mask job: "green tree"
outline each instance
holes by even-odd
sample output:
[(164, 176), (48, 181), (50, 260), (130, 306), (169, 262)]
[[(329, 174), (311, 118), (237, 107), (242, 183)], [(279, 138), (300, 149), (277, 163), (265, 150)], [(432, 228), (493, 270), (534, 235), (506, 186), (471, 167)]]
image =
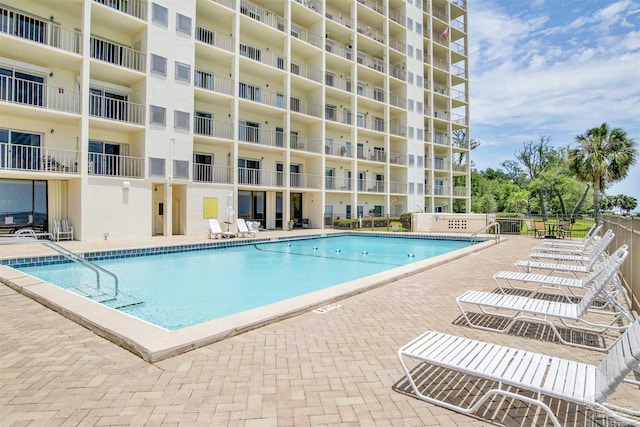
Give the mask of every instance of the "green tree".
[(595, 216), (597, 221), (598, 214), (600, 193), (604, 191), (607, 185), (625, 178), (630, 168), (636, 161), (637, 152), (634, 141), (628, 137), (626, 132), (620, 128), (610, 128), (606, 122), (599, 127), (589, 129), (583, 134), (576, 136), (575, 141), (579, 147), (569, 150), (569, 168), (579, 180), (590, 184), (593, 189)]
[(529, 190), (538, 195), (540, 212), (546, 216), (546, 204), (545, 199), (548, 195), (544, 183), (540, 181), (541, 176), (548, 167), (550, 161), (555, 154), (553, 148), (549, 146), (550, 142), (550, 137), (545, 136), (541, 136), (537, 142), (532, 141), (525, 143), (522, 150), (516, 153), (516, 157), (525, 167), (530, 179), (530, 185)]
[(621, 198), (619, 206), (623, 210), (627, 213), (629, 213), (636, 208), (638, 204), (636, 199), (634, 197), (625, 195), (620, 195)]

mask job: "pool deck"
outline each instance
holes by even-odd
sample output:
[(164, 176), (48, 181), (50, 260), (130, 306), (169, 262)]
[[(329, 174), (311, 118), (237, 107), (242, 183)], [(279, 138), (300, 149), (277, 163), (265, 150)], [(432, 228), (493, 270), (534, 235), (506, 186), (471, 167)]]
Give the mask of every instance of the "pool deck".
[[(529, 405), (504, 404), (502, 410), (483, 410), (479, 417), (469, 417), (416, 399), (408, 392), (397, 356), (398, 348), (428, 329), (596, 364), (602, 359), (603, 353), (566, 346), (544, 339), (526, 338), (517, 334), (500, 334), (472, 329), (461, 324), (455, 298), (467, 289), (495, 290), (492, 275), (499, 270), (512, 270), (514, 261), (527, 258), (531, 247), (541, 243), (538, 239), (509, 236), (501, 244), (339, 301), (340, 307), (320, 314), (308, 311), (152, 364), (0, 283), (0, 425), (5, 426), (40, 425), (159, 425), (298, 426), (317, 425), (366, 426), (487, 425), (491, 423), (514, 425), (533, 425), (543, 423)], [(68, 242), (63, 245), (76, 252), (206, 242), (206, 237), (177, 237), (128, 241)], [(640, 396), (639, 388), (623, 383), (607, 401), (629, 407), (637, 406)], [(0, 247), (0, 257), (37, 255), (40, 249), (33, 246)], [(583, 424), (580, 409), (567, 404), (562, 414), (575, 425)], [(316, 234), (317, 230), (288, 232), (264, 232), (264, 236)]]

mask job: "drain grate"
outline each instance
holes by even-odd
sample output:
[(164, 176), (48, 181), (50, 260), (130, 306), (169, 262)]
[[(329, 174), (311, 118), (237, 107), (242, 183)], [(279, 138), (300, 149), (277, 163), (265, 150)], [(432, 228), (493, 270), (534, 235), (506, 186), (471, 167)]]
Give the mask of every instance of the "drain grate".
[(329, 312), (333, 310), (341, 307), (341, 305), (339, 304), (330, 304), (325, 306), (324, 306), (314, 310), (312, 311), (315, 313), (321, 314)]

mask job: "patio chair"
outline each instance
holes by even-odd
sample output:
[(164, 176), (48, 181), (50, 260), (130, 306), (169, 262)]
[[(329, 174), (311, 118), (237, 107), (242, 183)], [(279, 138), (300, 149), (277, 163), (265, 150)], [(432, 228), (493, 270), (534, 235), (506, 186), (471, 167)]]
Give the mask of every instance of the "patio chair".
[(208, 237), (209, 239), (214, 238), (222, 238), (223, 236), (223, 232), (217, 220), (218, 219), (209, 219), (209, 230)]
[(73, 227), (69, 225), (68, 220), (64, 219), (60, 220), (54, 220), (54, 225), (53, 236), (55, 241), (66, 240), (73, 240)]
[(605, 252), (608, 246), (615, 236), (613, 232), (607, 232), (594, 244), (592, 248), (584, 250), (579, 253), (543, 252), (536, 252), (534, 251), (530, 253), (530, 258), (534, 260), (552, 260), (560, 262), (581, 262), (588, 263), (597, 261)]
[(532, 221), (530, 220), (525, 220), (526, 227), (527, 231), (527, 236), (532, 235), (530, 236), (535, 236), (535, 229)]
[(539, 237), (544, 238), (547, 232), (545, 222), (543, 221), (535, 221), (534, 224), (534, 237), (538, 238)]
[(558, 246), (542, 245), (531, 248), (531, 252), (543, 252), (565, 254), (576, 254), (574, 255), (588, 254), (602, 238), (609, 238), (609, 234), (613, 234), (613, 232), (610, 228), (602, 237), (595, 235), (591, 238), (586, 241), (582, 245), (570, 246)]
[[(620, 331), (628, 328), (628, 324), (623, 323), (625, 318), (630, 322), (635, 319), (634, 315), (627, 309), (618, 305), (611, 312), (598, 310), (597, 315), (604, 317), (591, 320), (589, 309), (598, 298), (608, 298), (603, 290), (617, 272), (619, 265), (614, 261), (621, 258), (609, 258), (604, 261), (605, 267), (587, 290), (579, 303), (553, 301), (553, 300), (537, 298), (535, 294), (530, 296), (507, 295), (499, 293), (469, 290), (458, 297), (456, 302), (467, 324), (474, 328), (496, 332), (506, 333), (514, 326), (516, 322), (524, 320), (548, 325), (560, 342), (577, 347), (602, 351), (608, 349), (569, 341), (565, 339), (551, 319), (558, 319), (564, 328), (601, 334), (607, 331)], [(484, 314), (504, 321), (491, 323), (496, 326), (487, 326), (474, 321), (474, 317), (469, 315), (464, 306), (472, 306), (480, 310)], [(602, 322), (602, 318), (612, 319), (607, 323), (596, 323)]]
[(260, 223), (256, 221), (245, 221), (246, 224), (249, 231), (254, 233), (254, 235), (258, 233), (259, 233), (260, 229), (259, 227)]
[[(509, 289), (514, 289), (522, 291), (527, 291), (533, 294), (542, 289), (551, 289), (559, 292), (569, 300), (570, 295), (576, 296), (584, 292), (575, 293), (575, 290), (585, 291), (590, 287), (607, 266), (607, 263), (599, 263), (585, 278), (571, 278), (548, 274), (540, 274), (526, 273), (518, 271), (498, 271), (493, 277), (500, 290), (504, 293)], [(622, 292), (626, 295), (626, 291), (617, 278), (617, 274), (621, 265), (628, 254), (628, 245), (623, 245), (611, 255), (610, 262), (614, 264), (615, 272), (607, 286), (607, 295), (614, 298)]]
[[(607, 397), (613, 393), (621, 382), (640, 384), (635, 380), (628, 378), (629, 374), (638, 369), (640, 361), (640, 320), (636, 320), (617, 340), (598, 366), (576, 361), (432, 331), (427, 331), (399, 349), (398, 354), (402, 368), (416, 396), (426, 402), (465, 414), (471, 414), (477, 411), (484, 403), (495, 395), (502, 395), (507, 399), (497, 399), (496, 403), (517, 399), (530, 404), (536, 405), (546, 412), (556, 427), (561, 425), (552, 405), (543, 402), (543, 396), (559, 399), (592, 408), (625, 423), (640, 426), (640, 411), (606, 403)], [(461, 396), (453, 390), (446, 396), (456, 395), (461, 403), (454, 404), (423, 393), (430, 390), (422, 376), (414, 378), (414, 373), (422, 370), (410, 369), (404, 359), (459, 372), (488, 384), (489, 389), (479, 396), (469, 396), (469, 390)]]
[(238, 218), (236, 222), (237, 222), (238, 234), (239, 237), (255, 237), (255, 232), (250, 231), (244, 219), (242, 218)]

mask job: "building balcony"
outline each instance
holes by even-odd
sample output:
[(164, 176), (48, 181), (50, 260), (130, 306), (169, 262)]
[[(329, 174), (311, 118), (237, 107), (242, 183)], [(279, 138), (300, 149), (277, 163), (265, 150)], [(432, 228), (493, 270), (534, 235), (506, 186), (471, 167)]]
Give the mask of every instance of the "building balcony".
[(292, 96), (290, 98), (290, 111), (303, 114), (318, 118), (322, 118), (322, 105), (309, 102), (305, 100)]
[(325, 177), (325, 190), (346, 191), (351, 191), (352, 185), (352, 179), (344, 177)]
[(323, 176), (317, 175), (297, 173), (290, 173), (289, 179), (291, 188), (302, 189), (321, 189)]
[(365, 5), (365, 6), (374, 11), (384, 16), (385, 16), (385, 14), (384, 3), (379, 1), (373, 0), (358, 0), (358, 3)]
[(243, 186), (277, 187), (284, 187), (284, 173), (280, 171), (248, 168), (238, 168), (238, 185)]
[(23, 171), (47, 173), (55, 173), (78, 174), (78, 166), (79, 152), (74, 150), (66, 150), (26, 145), (3, 143), (0, 143), (0, 170), (6, 170)]
[(363, 23), (358, 23), (357, 28), (357, 32), (367, 37), (380, 43), (385, 43), (385, 36), (382, 32), (375, 29), (370, 26)]
[(144, 168), (145, 158), (127, 156), (97, 153), (88, 153), (88, 171), (89, 175), (94, 175), (110, 177), (137, 178), (144, 178)]
[(77, 114), (79, 113), (80, 97), (77, 91), (28, 80), (21, 79), (9, 76), (0, 75), (0, 101), (19, 104), (51, 110)]
[(402, 123), (396, 122), (390, 122), (389, 125), (389, 132), (393, 135), (399, 136), (402, 137), (406, 137), (406, 125)]
[(274, 147), (284, 147), (284, 136), (283, 132), (258, 128), (240, 123), (239, 126), (238, 138), (239, 142), (256, 144)]
[(437, 185), (433, 187), (433, 195), (436, 196), (449, 196), (450, 194), (449, 188), (445, 186), (439, 185)]
[(389, 37), (389, 47), (401, 53), (405, 53), (406, 51), (406, 45), (403, 41), (396, 39), (392, 37)]
[(315, 82), (320, 83), (322, 82), (322, 70), (310, 67), (304, 64), (300, 64), (293, 61), (290, 66), (291, 68), (291, 74), (306, 78)]
[(379, 193), (384, 193), (384, 181), (375, 180), (367, 179), (357, 179), (358, 192)]
[(241, 40), (239, 53), (241, 58), (246, 58), (277, 69), (283, 71), (286, 60), (283, 54), (274, 52), (267, 47), (262, 47), (250, 44)]
[(353, 155), (351, 143), (339, 142), (335, 142), (325, 142), (325, 154), (327, 155), (343, 157), (349, 158), (353, 158)]
[(454, 186), (453, 189), (453, 197), (467, 197), (469, 196), (469, 192), (467, 187), (460, 187)]
[(322, 8), (322, 6), (321, 2), (314, 0), (296, 0), (296, 2), (302, 5), (315, 12), (320, 12)]
[(216, 3), (220, 4), (230, 9), (236, 10), (235, 9), (235, 0), (210, 0)]
[(140, 0), (93, 0), (98, 3), (102, 4), (114, 9), (142, 20), (146, 20), (147, 14), (147, 2)]
[(210, 29), (200, 25), (196, 26), (195, 37), (196, 40), (205, 44), (225, 50), (229, 52), (234, 52), (234, 39), (226, 34), (221, 33), (212, 29)]
[(81, 50), (81, 32), (76, 30), (66, 29), (59, 25), (52, 22), (50, 18), (42, 18), (13, 9), (0, 4), (0, 32), (12, 36), (20, 38), (36, 43), (73, 53), (79, 54)]
[(194, 134), (197, 135), (212, 137), (231, 140), (233, 137), (233, 124), (229, 122), (225, 122), (205, 117), (194, 116)]
[(393, 165), (407, 166), (407, 158), (406, 154), (399, 153), (395, 152), (390, 152), (389, 155), (389, 163)]
[(139, 125), (145, 125), (145, 105), (138, 104), (123, 100), (106, 97), (102, 95), (90, 94), (89, 105), (89, 116), (94, 117)]
[(197, 163), (193, 163), (193, 174), (192, 178), (193, 182), (209, 183), (230, 184), (232, 183), (232, 174), (233, 170), (231, 167)]
[(325, 14), (326, 18), (337, 23), (342, 25), (350, 29), (353, 28), (353, 19), (348, 15), (338, 10), (328, 7), (326, 7)]
[(280, 31), (284, 32), (286, 25), (286, 19), (247, 1), (242, 0), (240, 4), (240, 13), (254, 20), (276, 29)]
[(321, 153), (322, 147), (322, 143), (320, 139), (305, 137), (292, 134), (290, 136), (290, 149), (300, 151), (315, 153)]
[(329, 53), (333, 54), (351, 61), (353, 58), (353, 49), (351, 45), (348, 46), (331, 39), (325, 39), (325, 51)]
[(105, 40), (98, 37), (92, 36), (90, 40), (90, 57), (110, 64), (136, 71), (145, 72), (145, 54), (141, 52), (120, 44)]
[(407, 194), (407, 184), (402, 182), (395, 182), (391, 181), (393, 182), (389, 182), (389, 189), (390, 193), (395, 194), (400, 194), (404, 196), (408, 195)]
[(359, 128), (366, 129), (378, 132), (385, 132), (385, 122), (383, 118), (377, 117), (370, 118), (366, 116), (358, 116), (357, 125)]
[(321, 35), (311, 32), (305, 28), (296, 24), (292, 23), (291, 28), (291, 36), (306, 43), (318, 48), (322, 47), (322, 42), (323, 38)]
[(406, 23), (406, 17), (403, 12), (402, 10), (390, 10), (389, 15), (389, 19), (394, 22), (404, 27), (405, 27)]
[(381, 59), (373, 57), (361, 52), (358, 52), (357, 57), (357, 63), (379, 72), (385, 73), (386, 66), (385, 62)]
[(227, 95), (233, 95), (234, 91), (234, 81), (230, 78), (218, 76), (208, 71), (196, 69), (194, 77), (194, 87)]
[(352, 83), (350, 79), (344, 78), (332, 73), (325, 73), (325, 85), (329, 87), (337, 88), (350, 93), (353, 91), (352, 87)]
[(285, 97), (283, 93), (281, 93), (256, 86), (254, 86), (250, 83), (239, 82), (239, 98), (242, 99), (262, 104), (268, 106), (284, 109), (285, 107), (284, 101)]

